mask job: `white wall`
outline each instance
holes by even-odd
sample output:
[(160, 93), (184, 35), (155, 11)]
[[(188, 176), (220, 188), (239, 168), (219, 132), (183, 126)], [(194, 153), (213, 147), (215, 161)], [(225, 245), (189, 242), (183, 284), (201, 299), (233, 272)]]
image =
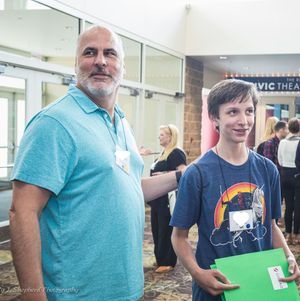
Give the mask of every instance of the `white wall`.
[(233, 54), (261, 54), (284, 53), (299, 53), (300, 49), (299, 28), (299, 22), (300, 0), (246, 0), (240, 1), (228, 0), (224, 1), (218, 0), (190, 0), (191, 8), (188, 17), (187, 25), (186, 50), (186, 55), (215, 55), (222, 54), (226, 55)]
[[(98, 18), (109, 24), (127, 31), (141, 37), (147, 41), (151, 41), (183, 54), (185, 50), (186, 16), (185, 0), (174, 0), (170, 1), (160, 0), (146, 0), (142, 1), (136, 0), (113, 0), (107, 1), (87, 0), (81, 1), (65, 0), (59, 1), (50, 1), (53, 3), (57, 2), (58, 4), (62, 3)], [(47, 0), (42, 2), (47, 2)]]
[(208, 89), (212, 88), (215, 84), (224, 79), (224, 74), (222, 73), (217, 72), (213, 70), (209, 69), (205, 67), (204, 66), (203, 73), (203, 88), (207, 88)]

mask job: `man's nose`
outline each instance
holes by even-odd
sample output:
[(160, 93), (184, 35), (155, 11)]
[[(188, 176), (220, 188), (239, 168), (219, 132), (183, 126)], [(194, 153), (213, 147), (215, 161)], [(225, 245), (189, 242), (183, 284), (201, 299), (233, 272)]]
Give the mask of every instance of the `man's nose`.
[(107, 64), (106, 58), (104, 54), (102, 53), (98, 53), (97, 57), (96, 55), (95, 64), (96, 64), (100, 66), (106, 66)]

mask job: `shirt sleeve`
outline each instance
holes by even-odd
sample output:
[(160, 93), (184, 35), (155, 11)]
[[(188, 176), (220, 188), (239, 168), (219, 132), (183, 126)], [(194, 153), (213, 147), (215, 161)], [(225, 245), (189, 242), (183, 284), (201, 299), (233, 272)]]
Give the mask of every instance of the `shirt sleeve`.
[(182, 165), (186, 165), (186, 158), (185, 153), (181, 150), (177, 148), (170, 153), (170, 154), (167, 159), (167, 163), (168, 163), (169, 170), (176, 170), (178, 166)]
[(34, 119), (27, 127), (23, 136), (14, 167), (11, 180), (17, 180), (44, 188), (52, 192), (57, 195), (65, 185), (72, 173), (76, 165), (77, 160), (76, 153), (76, 148), (73, 140), (65, 128), (55, 118), (44, 115)]
[(282, 166), (283, 162), (283, 151), (284, 145), (282, 144), (286, 141), (283, 140), (281, 141), (280, 142), (278, 148), (278, 152), (277, 157), (279, 165)]
[(181, 179), (178, 192), (175, 206), (173, 214), (171, 220), (170, 225), (179, 228), (188, 229), (198, 222), (200, 218), (201, 210), (201, 185), (201, 178), (199, 172), (195, 166), (191, 164), (187, 169)]

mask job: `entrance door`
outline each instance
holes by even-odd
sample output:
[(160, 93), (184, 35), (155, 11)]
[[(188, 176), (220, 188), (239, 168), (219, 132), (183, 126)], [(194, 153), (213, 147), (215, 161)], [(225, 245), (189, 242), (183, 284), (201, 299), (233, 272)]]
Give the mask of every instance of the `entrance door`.
[(7, 66), (4, 73), (0, 75), (0, 227), (2, 222), (8, 220), (8, 214), (11, 202), (11, 184), (10, 179), (12, 170), (20, 143), (26, 124), (44, 105), (52, 100), (51, 96), (66, 92), (67, 87), (62, 84), (63, 80), (63, 76), (44, 72), (31, 70), (23, 68)]

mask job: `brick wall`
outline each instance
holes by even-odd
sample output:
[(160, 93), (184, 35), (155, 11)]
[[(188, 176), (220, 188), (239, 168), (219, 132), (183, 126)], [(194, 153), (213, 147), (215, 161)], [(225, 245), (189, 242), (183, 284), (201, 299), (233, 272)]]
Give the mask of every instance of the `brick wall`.
[(184, 117), (184, 143), (183, 147), (187, 155), (189, 163), (197, 158), (201, 153), (200, 145), (201, 141), (201, 124), (202, 102), (203, 74), (203, 64), (189, 57), (186, 58), (185, 83), (185, 94)]

